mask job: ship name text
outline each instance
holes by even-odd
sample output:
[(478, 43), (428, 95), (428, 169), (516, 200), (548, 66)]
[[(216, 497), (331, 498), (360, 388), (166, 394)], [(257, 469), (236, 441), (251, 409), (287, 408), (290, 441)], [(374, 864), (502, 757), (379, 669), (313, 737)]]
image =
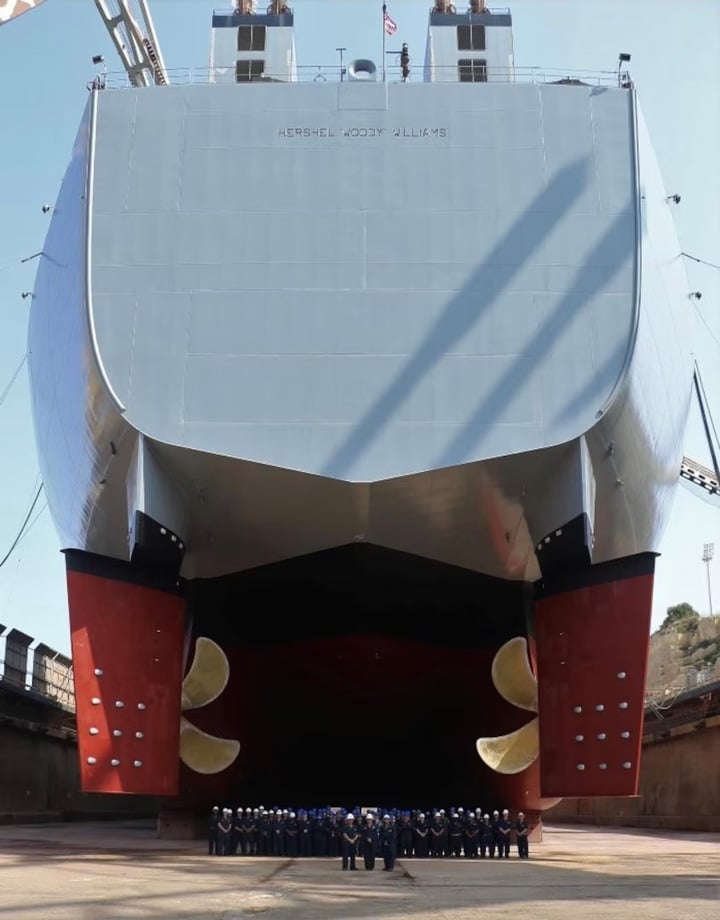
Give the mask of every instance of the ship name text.
[(278, 128), (278, 137), (290, 139), (317, 138), (326, 138), (330, 139), (338, 137), (361, 138), (378, 138), (382, 137), (405, 138), (447, 138), (450, 130), (446, 127), (395, 127), (391, 128), (377, 127), (347, 127), (343, 128), (327, 127), (311, 127), (307, 126), (297, 127), (286, 126)]

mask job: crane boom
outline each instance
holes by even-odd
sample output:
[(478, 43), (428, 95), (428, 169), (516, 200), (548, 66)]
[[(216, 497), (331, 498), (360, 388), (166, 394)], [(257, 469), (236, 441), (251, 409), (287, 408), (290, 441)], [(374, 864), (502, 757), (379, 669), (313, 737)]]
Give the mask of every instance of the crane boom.
[(95, 4), (117, 51), (123, 66), (133, 86), (167, 85), (169, 82), (165, 65), (147, 0), (138, 0), (142, 26), (135, 17), (131, 8), (132, 0), (95, 0)]

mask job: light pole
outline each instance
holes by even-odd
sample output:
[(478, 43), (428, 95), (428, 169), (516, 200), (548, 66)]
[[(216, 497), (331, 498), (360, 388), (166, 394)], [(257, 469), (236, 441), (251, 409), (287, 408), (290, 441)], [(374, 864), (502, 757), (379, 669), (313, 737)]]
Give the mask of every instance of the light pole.
[(345, 47), (338, 47), (335, 51), (339, 52), (340, 58), (340, 82), (344, 82), (345, 73), (344, 62), (344, 52), (348, 49)]
[(714, 554), (714, 543), (706, 543), (703, 547), (703, 551), (702, 560), (706, 565), (709, 612), (712, 617), (713, 612), (710, 571), (710, 562), (712, 561)]

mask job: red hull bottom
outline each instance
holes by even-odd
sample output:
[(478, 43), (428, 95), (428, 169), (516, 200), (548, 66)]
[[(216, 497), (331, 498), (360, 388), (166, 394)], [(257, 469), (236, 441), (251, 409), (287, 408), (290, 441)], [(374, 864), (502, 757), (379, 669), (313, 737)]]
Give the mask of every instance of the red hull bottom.
[[(301, 806), (374, 803), (401, 806), (457, 804), (533, 812), (544, 807), (542, 795), (573, 794), (577, 758), (565, 718), (556, 721), (581, 689), (577, 684), (593, 648), (602, 666), (593, 679), (605, 682), (609, 702), (619, 642), (607, 632), (631, 615), (637, 622), (623, 659), (633, 663), (633, 677), (622, 686), (634, 709), (618, 710), (636, 738), (642, 719), (642, 689), (652, 578), (626, 577), (580, 587), (548, 587), (535, 604), (541, 709), (541, 759), (514, 776), (497, 774), (484, 766), (475, 749), (476, 738), (510, 733), (534, 717), (502, 699), (493, 685), (490, 668), (495, 652), (506, 640), (525, 633), (533, 612), (523, 585), (501, 583), (422, 560), (390, 567), (385, 554), (363, 562), (356, 594), (341, 564), (315, 560), (312, 567), (296, 562), (194, 585), (147, 583), (147, 577), (134, 567), (73, 552), (67, 562), (84, 790), (158, 793), (190, 806), (291, 802)], [(225, 692), (205, 707), (184, 714), (205, 733), (240, 741), (240, 754), (228, 769), (209, 775), (187, 769), (178, 759), (180, 685), (185, 636), (185, 653), (199, 635), (211, 638), (225, 650), (231, 670)], [(614, 794), (633, 794), (637, 761), (633, 755), (631, 767), (583, 773), (600, 776)], [(559, 657), (556, 642), (568, 636), (582, 652), (569, 670), (572, 648)], [(134, 738), (139, 714), (148, 725), (141, 739)], [(598, 686), (584, 687), (589, 731), (590, 697)], [(117, 667), (101, 667), (115, 648)], [(119, 738), (112, 733), (130, 711)], [(549, 763), (541, 787), (539, 763)]]

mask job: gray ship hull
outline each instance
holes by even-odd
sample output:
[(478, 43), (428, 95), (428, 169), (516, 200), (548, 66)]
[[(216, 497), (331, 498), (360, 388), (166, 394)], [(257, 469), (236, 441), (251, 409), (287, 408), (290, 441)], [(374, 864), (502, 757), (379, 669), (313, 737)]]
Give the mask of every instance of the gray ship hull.
[[(194, 584), (355, 545), (458, 568), (502, 586), (517, 585), (526, 600), (507, 606), (508, 638), (536, 619), (526, 590), (563, 575), (608, 568), (656, 553), (678, 479), (693, 370), (686, 328), (690, 318), (679, 248), (654, 156), (633, 89), (560, 85), (277, 85), (197, 86), (93, 92), (49, 231), (36, 283), (30, 328), (30, 361), (36, 429), (50, 507), (65, 547)], [(207, 613), (196, 609), (192, 635), (203, 635)], [(489, 626), (484, 658), (501, 640)], [(473, 615), (471, 590), (455, 612)], [(283, 605), (270, 611), (282, 633)]]

